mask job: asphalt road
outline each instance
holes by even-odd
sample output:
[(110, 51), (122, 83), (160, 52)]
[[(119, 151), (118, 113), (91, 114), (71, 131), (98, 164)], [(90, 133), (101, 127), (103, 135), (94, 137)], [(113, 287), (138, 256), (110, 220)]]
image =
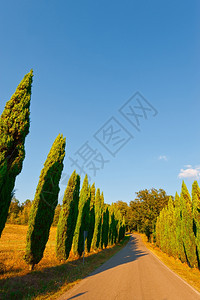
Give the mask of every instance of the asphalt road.
[(73, 299), (90, 300), (116, 300), (120, 299), (131, 300), (184, 300), (200, 299), (200, 293), (197, 292), (191, 287), (172, 272), (149, 251), (142, 242), (141, 237), (137, 235), (133, 235), (130, 239), (129, 243), (119, 252), (95, 271), (66, 293), (61, 296), (58, 300), (69, 300)]

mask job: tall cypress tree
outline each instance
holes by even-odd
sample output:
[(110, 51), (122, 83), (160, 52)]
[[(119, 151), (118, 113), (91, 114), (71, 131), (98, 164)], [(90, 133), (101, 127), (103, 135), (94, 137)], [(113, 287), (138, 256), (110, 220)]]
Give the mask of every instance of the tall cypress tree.
[(162, 210), (157, 218), (156, 225), (156, 244), (160, 249), (161, 247), (161, 219), (160, 221), (162, 212)]
[(100, 194), (100, 189), (98, 188), (96, 192), (95, 203), (95, 224), (93, 237), (92, 242), (92, 249), (95, 250), (98, 248), (99, 248), (100, 239), (101, 221), (101, 206), (102, 198)]
[(193, 184), (192, 187), (192, 203), (193, 221), (193, 229), (195, 237), (196, 249), (197, 256), (198, 262), (198, 266), (200, 269), (200, 189), (196, 180)]
[(104, 204), (105, 206), (104, 201), (104, 195), (102, 191), (100, 198), (101, 198), (101, 208), (100, 210), (101, 216), (99, 230), (99, 248), (103, 249), (103, 237), (102, 233), (103, 225), (103, 218)]
[(69, 255), (72, 245), (73, 237), (77, 219), (78, 213), (79, 194), (80, 184), (80, 176), (74, 171), (71, 176), (68, 182), (68, 184), (64, 195), (62, 209), (60, 214), (57, 228), (56, 247), (56, 254), (57, 258), (61, 260), (68, 259)]
[(26, 137), (29, 132), (30, 122), (30, 109), (31, 89), (33, 73), (32, 69), (24, 78), (18, 86), (15, 92), (11, 98), (6, 104), (5, 108), (0, 118), (0, 237), (5, 225), (8, 214), (9, 207), (12, 199), (16, 176), (21, 172), (24, 158), (25, 158), (25, 148), (24, 146)]
[(175, 211), (174, 204), (172, 198), (173, 197), (169, 197), (169, 200), (167, 210), (167, 218), (168, 236), (169, 246), (168, 253), (169, 255), (176, 256), (177, 252), (176, 247), (176, 233), (175, 216)]
[(183, 262), (187, 262), (186, 256), (183, 243), (182, 232), (181, 228), (182, 218), (182, 197), (181, 199), (176, 191), (174, 203), (175, 203), (175, 219), (176, 237), (176, 243), (177, 255), (179, 259)]
[(166, 226), (165, 228), (166, 220), (166, 210), (167, 209), (163, 208), (160, 213), (157, 219), (156, 228), (156, 242), (158, 246), (159, 246), (162, 251), (166, 252), (166, 244), (167, 240), (166, 235)]
[(196, 251), (195, 238), (193, 230), (193, 225), (192, 204), (190, 196), (190, 195), (184, 182), (183, 180), (181, 194), (182, 207), (182, 211), (181, 230), (184, 248), (186, 255), (188, 264), (192, 267), (197, 267), (198, 263), (197, 260)]
[(74, 255), (79, 256), (81, 256), (83, 252), (84, 246), (84, 231), (88, 231), (89, 220), (90, 200), (90, 189), (88, 183), (88, 178), (87, 173), (84, 179), (80, 194), (79, 204), (78, 211), (78, 216), (75, 230), (74, 234), (72, 250)]
[(125, 237), (126, 229), (126, 223), (125, 218), (123, 215), (122, 226), (122, 231), (120, 240), (124, 238)]
[(116, 221), (114, 209), (114, 207), (113, 202), (109, 208), (109, 238), (108, 236), (109, 245), (114, 245), (112, 244), (116, 243), (117, 234)]
[(119, 209), (117, 214), (118, 222), (118, 239), (119, 243), (123, 238), (124, 236), (125, 231), (124, 233), (125, 221), (125, 220), (120, 211)]
[(102, 232), (102, 240), (101, 238), (102, 243), (101, 247), (103, 248), (103, 246), (106, 248), (108, 244), (108, 240), (109, 224), (109, 213), (108, 206), (105, 206), (103, 214)]
[(27, 233), (27, 237), (26, 252), (24, 258), (26, 262), (30, 265), (30, 269), (33, 269), (34, 265), (38, 263), (42, 259), (46, 244), (48, 240), (49, 235), (50, 227), (53, 221), (54, 214), (56, 206), (57, 206), (59, 189), (59, 183), (61, 175), (63, 168), (63, 162), (65, 154), (65, 146), (66, 142), (62, 135), (59, 134), (55, 140), (44, 164), (44, 167), (41, 172), (39, 182), (36, 190), (35, 197), (32, 204), (29, 220), (29, 225)]
[(87, 240), (87, 251), (90, 252), (92, 240), (94, 231), (95, 221), (95, 185), (94, 182), (90, 189), (91, 197), (90, 204), (89, 221), (88, 235)]

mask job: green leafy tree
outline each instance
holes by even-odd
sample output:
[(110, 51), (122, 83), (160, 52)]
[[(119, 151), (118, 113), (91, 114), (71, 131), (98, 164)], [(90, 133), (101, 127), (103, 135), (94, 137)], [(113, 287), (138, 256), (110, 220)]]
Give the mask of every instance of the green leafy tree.
[(129, 230), (129, 222), (130, 218), (129, 216), (130, 212), (130, 208), (127, 203), (120, 200), (121, 201), (117, 201), (115, 204), (120, 212), (122, 216), (123, 217), (124, 217), (125, 224), (126, 230)]
[(119, 238), (120, 242), (125, 236), (126, 230), (126, 224), (125, 217), (122, 217), (122, 224), (120, 228), (119, 234)]
[(118, 242), (122, 240), (124, 236), (124, 230), (125, 222), (124, 217), (121, 212), (119, 208), (118, 207), (117, 203), (114, 203), (114, 213), (116, 222), (117, 236), (116, 241)]
[(14, 196), (11, 201), (8, 213), (7, 223), (14, 224), (21, 224), (20, 220), (19, 220), (21, 209), (20, 203), (19, 200), (17, 200)]
[(95, 185), (94, 182), (90, 189), (91, 196), (90, 205), (89, 220), (89, 224), (87, 240), (87, 251), (90, 252), (92, 240), (94, 232), (95, 220), (95, 191), (96, 193), (95, 186)]
[(167, 234), (169, 243), (168, 246), (168, 250), (167, 252), (170, 256), (174, 256), (175, 257), (177, 253), (176, 244), (176, 232), (175, 215), (175, 210), (174, 203), (171, 196), (170, 198), (169, 196), (169, 200), (167, 208)]
[(197, 267), (198, 264), (196, 255), (195, 236), (193, 230), (193, 225), (192, 204), (190, 196), (190, 195), (184, 182), (183, 180), (181, 193), (182, 209), (181, 232), (183, 241), (184, 248), (186, 255), (188, 263), (191, 267)]
[(169, 197), (164, 190), (160, 189), (159, 190), (153, 189), (149, 190), (145, 189), (140, 191), (136, 193), (137, 196), (135, 200), (130, 202), (130, 206), (133, 212), (134, 222), (134, 229), (135, 229), (146, 234), (149, 240), (150, 240), (150, 236), (154, 233), (157, 219), (161, 210), (167, 205), (169, 198)]
[(119, 214), (118, 221), (118, 240), (119, 242), (124, 238), (125, 234), (125, 228), (126, 228), (125, 224), (125, 220), (124, 216), (122, 216), (120, 211), (118, 211), (118, 216)]
[(63, 200), (62, 210), (61, 211), (57, 228), (56, 249), (56, 254), (57, 258), (61, 260), (65, 260), (68, 259), (71, 250), (74, 232), (76, 224), (78, 213), (79, 194), (80, 186), (80, 176), (74, 171), (71, 176), (68, 182), (67, 188), (66, 188)]
[(58, 204), (55, 209), (54, 217), (53, 221), (52, 226), (57, 226), (58, 224), (59, 218), (61, 211), (61, 206), (62, 205)]
[(198, 266), (200, 269), (200, 189), (198, 184), (195, 180), (192, 186), (192, 203), (193, 221), (193, 229), (195, 237), (196, 249), (197, 256), (198, 262)]
[(163, 250), (162, 246), (163, 238), (163, 223), (164, 225), (163, 220), (164, 208), (163, 208), (160, 213), (158, 217), (157, 216), (156, 229), (156, 245), (162, 250)]
[(109, 206), (105, 205), (103, 213), (102, 231), (102, 235), (101, 242), (102, 243), (101, 248), (105, 247), (106, 248), (108, 244), (108, 240), (109, 226), (109, 212), (108, 207)]
[(187, 261), (183, 242), (182, 225), (183, 220), (182, 217), (183, 209), (182, 200), (177, 193), (176, 193), (174, 202), (170, 196), (168, 206), (165, 206), (160, 213), (157, 219), (156, 228), (156, 243), (160, 248), (164, 252), (172, 256), (179, 258), (183, 262)]
[(112, 202), (111, 206), (109, 206), (109, 217), (110, 215), (109, 220), (109, 237), (108, 239), (109, 245), (112, 245), (116, 243), (117, 242), (118, 234), (117, 226), (118, 224), (118, 220), (116, 218), (115, 210), (115, 206)]
[(175, 229), (176, 235), (176, 243), (177, 255), (179, 259), (183, 262), (187, 262), (185, 251), (183, 243), (182, 230), (181, 231), (182, 225), (181, 227), (182, 219), (182, 198), (179, 197), (178, 193), (176, 193), (174, 202), (175, 204), (175, 225), (176, 231)]
[(30, 111), (31, 89), (33, 73), (32, 69), (24, 78), (18, 86), (15, 92), (11, 98), (6, 104), (5, 108), (0, 118), (0, 237), (5, 225), (8, 214), (9, 208), (13, 195), (13, 191), (15, 183), (16, 176), (21, 172), (24, 158), (25, 158), (25, 139), (29, 132), (30, 120)]
[(33, 269), (35, 264), (39, 263), (43, 256), (43, 255), (49, 235), (50, 227), (53, 221), (55, 209), (57, 205), (58, 199), (59, 187), (59, 183), (61, 175), (63, 168), (63, 162), (65, 154), (65, 148), (66, 142), (62, 135), (59, 134), (55, 140), (44, 164), (44, 168), (42, 169), (39, 181), (31, 208), (28, 231), (27, 232), (27, 237), (26, 252), (24, 258), (26, 262), (30, 265), (30, 269)]
[(90, 190), (88, 182), (88, 178), (87, 173), (84, 179), (80, 194), (79, 204), (78, 211), (78, 216), (75, 230), (74, 234), (72, 250), (74, 255), (79, 257), (82, 255), (84, 248), (84, 231), (88, 231), (89, 221), (90, 201)]
[(104, 203), (104, 195), (102, 191), (100, 198), (101, 198), (101, 210), (100, 208), (101, 217), (99, 226), (98, 239), (100, 241), (96, 242), (98, 243), (98, 247), (102, 249), (103, 249), (103, 242), (102, 237), (103, 237), (102, 233), (103, 219), (103, 213), (105, 204)]
[(21, 214), (19, 218), (20, 218), (20, 223), (24, 225), (27, 225), (28, 223), (30, 213), (32, 202), (31, 200), (27, 199), (23, 204), (22, 202), (21, 210), (22, 208), (21, 213)]
[(92, 242), (92, 249), (95, 250), (99, 248), (100, 239), (101, 231), (101, 226), (102, 208), (102, 198), (100, 194), (100, 189), (98, 188), (96, 192), (95, 203), (95, 224), (93, 237)]

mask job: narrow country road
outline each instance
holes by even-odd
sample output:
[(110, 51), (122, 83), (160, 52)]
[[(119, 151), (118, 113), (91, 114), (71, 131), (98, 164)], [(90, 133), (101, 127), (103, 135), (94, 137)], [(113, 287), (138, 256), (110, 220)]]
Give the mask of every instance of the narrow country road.
[(130, 239), (129, 243), (119, 252), (95, 271), (66, 293), (61, 296), (58, 300), (69, 300), (73, 299), (90, 300), (112, 300), (116, 299), (133, 300), (187, 300), (200, 299), (200, 294), (188, 285), (162, 264), (144, 245), (139, 235), (133, 235)]

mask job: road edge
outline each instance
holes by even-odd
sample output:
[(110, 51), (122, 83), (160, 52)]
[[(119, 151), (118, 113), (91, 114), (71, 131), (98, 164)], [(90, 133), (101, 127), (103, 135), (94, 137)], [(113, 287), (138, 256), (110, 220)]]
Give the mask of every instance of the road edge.
[(134, 233), (140, 236), (144, 245), (147, 249), (161, 264), (172, 273), (183, 282), (188, 286), (199, 296), (200, 296), (200, 292), (194, 287), (190, 284), (178, 274), (169, 267), (154, 253), (153, 252), (151, 249), (149, 249), (145, 242), (144, 242), (141, 234), (137, 233)]

